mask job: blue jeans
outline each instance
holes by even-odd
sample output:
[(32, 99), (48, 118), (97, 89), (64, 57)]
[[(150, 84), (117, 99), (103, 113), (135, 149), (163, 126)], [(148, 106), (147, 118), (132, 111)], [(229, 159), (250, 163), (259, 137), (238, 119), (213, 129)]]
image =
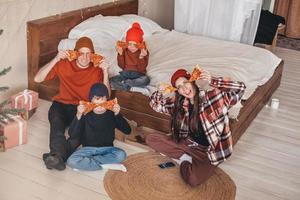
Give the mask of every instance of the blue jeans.
[(67, 163), (71, 168), (73, 168), (81, 170), (85, 170), (89, 171), (100, 170), (102, 169), (101, 164), (106, 164), (119, 163), (126, 159), (126, 152), (123, 150), (119, 148), (113, 147), (109, 146), (111, 147), (83, 147), (80, 149), (76, 151), (68, 158)]
[(131, 87), (144, 87), (149, 84), (150, 80), (149, 77), (142, 73), (135, 71), (124, 70), (120, 72), (120, 75), (115, 76), (110, 79), (111, 86), (116, 90), (123, 90), (127, 91), (130, 90)]

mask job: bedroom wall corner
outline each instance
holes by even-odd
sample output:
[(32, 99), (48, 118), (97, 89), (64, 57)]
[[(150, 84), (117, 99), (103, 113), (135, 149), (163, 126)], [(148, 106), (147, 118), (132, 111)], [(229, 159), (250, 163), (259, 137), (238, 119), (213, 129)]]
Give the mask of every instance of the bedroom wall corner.
[(4, 30), (3, 34), (0, 37), (0, 70), (5, 67), (12, 66), (12, 70), (5, 76), (0, 77), (1, 86), (7, 86), (11, 88), (8, 91), (0, 94), (0, 101), (7, 98), (11, 95), (28, 87), (27, 74), (27, 55), (26, 26), (26, 22), (32, 20), (82, 8), (93, 6), (115, 1), (116, 0), (54, 0), (50, 1), (32, 0), (0, 0), (0, 29)]

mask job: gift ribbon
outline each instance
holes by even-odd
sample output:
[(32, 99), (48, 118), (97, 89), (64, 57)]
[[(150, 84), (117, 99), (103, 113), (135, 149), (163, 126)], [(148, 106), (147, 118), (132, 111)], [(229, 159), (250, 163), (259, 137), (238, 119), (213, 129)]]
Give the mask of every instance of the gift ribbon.
[(21, 94), (15, 97), (15, 108), (18, 108), (18, 99), (23, 96), (24, 96), (24, 104), (26, 105), (28, 102), (28, 98), (29, 100), (29, 110), (33, 109), (32, 108), (32, 95), (30, 93), (32, 92), (27, 89), (25, 89)]

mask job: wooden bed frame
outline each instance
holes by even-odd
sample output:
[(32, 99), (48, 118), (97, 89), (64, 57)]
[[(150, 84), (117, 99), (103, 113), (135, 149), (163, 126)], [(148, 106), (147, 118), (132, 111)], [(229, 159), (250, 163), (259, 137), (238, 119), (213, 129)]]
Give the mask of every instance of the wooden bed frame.
[[(122, 0), (105, 4), (100, 6), (96, 6), (69, 12), (53, 16), (27, 22), (27, 42), (28, 64), (28, 87), (32, 90), (37, 91), (42, 99), (50, 100), (58, 91), (58, 86), (59, 82), (57, 80), (45, 82), (39, 84), (34, 82), (34, 76), (41, 67), (52, 59), (57, 53), (57, 47), (60, 40), (67, 37), (70, 30), (76, 25), (90, 17), (100, 14), (105, 15), (118, 16), (124, 14), (137, 14), (138, 10), (138, 0)], [(117, 97), (122, 108), (121, 111), (128, 119), (135, 121), (138, 125), (169, 133), (170, 131), (169, 123), (170, 117), (153, 111), (148, 104), (149, 102), (148, 97), (141, 95), (143, 94), (129, 92), (113, 91), (112, 95)], [(283, 60), (277, 68), (271, 79), (265, 84), (259, 87), (250, 98), (242, 103), (244, 106), (241, 111), (237, 120), (231, 120), (230, 124), (233, 136), (234, 144), (235, 144), (262, 108), (268, 101), (275, 90), (279, 87), (283, 69)]]

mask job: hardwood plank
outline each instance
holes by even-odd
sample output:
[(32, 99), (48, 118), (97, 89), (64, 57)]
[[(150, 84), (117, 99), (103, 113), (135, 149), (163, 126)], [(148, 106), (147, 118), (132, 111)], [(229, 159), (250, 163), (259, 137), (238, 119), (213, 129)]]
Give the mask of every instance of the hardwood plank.
[[(50, 176), (40, 171), (38, 171), (27, 165), (31, 162), (26, 162), (25, 166), (21, 161), (17, 160), (12, 156), (5, 154), (1, 155), (0, 168), (2, 170), (9, 172), (32, 182), (37, 183), (52, 190), (52, 192), (58, 192), (69, 196), (73, 199), (77, 199), (79, 200), (88, 196), (90, 200), (91, 199), (109, 199), (105, 194), (101, 194), (101, 190), (98, 189), (98, 192), (94, 192), (88, 188), (84, 188), (82, 184), (79, 186), (72, 182), (67, 182), (71, 176), (68, 177), (68, 173), (64, 172), (65, 173), (55, 172), (58, 176)], [(77, 191), (76, 195), (73, 191)], [(40, 165), (43, 164), (39, 161)]]

